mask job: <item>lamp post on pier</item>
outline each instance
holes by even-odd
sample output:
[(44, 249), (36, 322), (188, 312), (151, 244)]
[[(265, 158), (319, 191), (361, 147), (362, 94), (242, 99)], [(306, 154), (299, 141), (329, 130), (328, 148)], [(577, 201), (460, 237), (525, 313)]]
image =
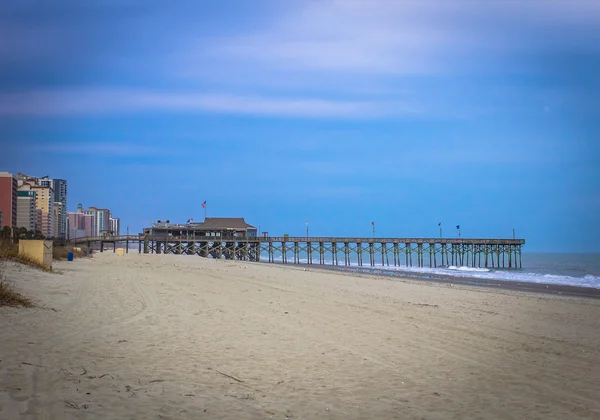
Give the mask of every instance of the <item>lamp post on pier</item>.
[(307, 240), (309, 236), (308, 225), (308, 221), (306, 221), (306, 234)]

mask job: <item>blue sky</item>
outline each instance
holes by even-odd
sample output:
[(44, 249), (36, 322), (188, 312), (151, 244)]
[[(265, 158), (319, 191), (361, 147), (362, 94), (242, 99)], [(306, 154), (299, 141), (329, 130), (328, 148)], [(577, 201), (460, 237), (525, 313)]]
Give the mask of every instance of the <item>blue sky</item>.
[(261, 0), (205, 2), (60, 2), (4, 1), (0, 7), (0, 169), (68, 179), (70, 211), (78, 205), (109, 207), (133, 233), (159, 219), (182, 222), (203, 219), (202, 201), (208, 201), (208, 216), (241, 216), (271, 234), (303, 235), (306, 220), (313, 235), (370, 236), (372, 220), (378, 236), (438, 236), (437, 222), (442, 222), (445, 235), (455, 237), (458, 223), (464, 237), (510, 237), (514, 227), (519, 237), (527, 238), (527, 251), (600, 251), (600, 54), (600, 2), (588, 1), (367, 1), (339, 0), (279, 2)]

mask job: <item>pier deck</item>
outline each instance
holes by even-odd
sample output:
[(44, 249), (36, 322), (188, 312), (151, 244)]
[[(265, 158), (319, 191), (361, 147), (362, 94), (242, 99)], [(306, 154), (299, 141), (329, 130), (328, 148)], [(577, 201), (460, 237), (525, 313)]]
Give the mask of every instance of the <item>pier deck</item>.
[(91, 237), (72, 239), (65, 242), (73, 245), (81, 244), (98, 247), (102, 253), (106, 244), (111, 244), (113, 253), (118, 246), (123, 246), (129, 252), (130, 244), (137, 244), (139, 253), (195, 255), (220, 259), (255, 261), (265, 260), (271, 263), (296, 264), (322, 264), (335, 265), (428, 267), (449, 266), (457, 266), (503, 268), (522, 268), (521, 250), (525, 243), (524, 239), (446, 238), (371, 238), (349, 237), (244, 237), (186, 236), (150, 235), (128, 235), (130, 236)]

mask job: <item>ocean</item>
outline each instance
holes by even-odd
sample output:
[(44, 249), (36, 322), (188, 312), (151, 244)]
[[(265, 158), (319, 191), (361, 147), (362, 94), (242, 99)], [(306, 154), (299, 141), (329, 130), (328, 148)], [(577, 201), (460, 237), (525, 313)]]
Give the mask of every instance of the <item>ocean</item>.
[[(451, 266), (440, 268), (395, 266), (382, 266), (380, 261), (375, 267), (368, 266), (368, 257), (366, 260), (367, 264), (360, 267), (354, 261), (350, 267), (364, 272), (372, 272), (391, 271), (417, 278), (445, 277), (472, 278), (487, 280), (497, 280), (555, 285), (565, 285), (600, 289), (600, 254), (548, 253), (531, 253), (523, 252), (521, 269), (510, 269), (479, 268)], [(261, 256), (262, 261), (269, 260), (266, 254)], [(313, 258), (313, 264), (318, 265), (319, 260)], [(331, 265), (331, 260), (325, 260), (326, 265)], [(301, 259), (301, 263), (307, 263), (306, 259)], [(279, 257), (275, 261), (282, 261)], [(343, 267), (343, 261), (339, 267)]]

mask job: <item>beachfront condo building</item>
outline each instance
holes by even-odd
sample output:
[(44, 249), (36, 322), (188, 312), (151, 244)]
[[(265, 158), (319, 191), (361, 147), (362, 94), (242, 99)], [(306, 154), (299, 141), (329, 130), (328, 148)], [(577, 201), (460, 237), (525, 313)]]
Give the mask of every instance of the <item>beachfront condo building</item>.
[(17, 194), (18, 184), (17, 177), (11, 173), (7, 172), (0, 172), (0, 210), (3, 214), (2, 223), (0, 224), (0, 228), (7, 226), (12, 229), (17, 228)]
[(59, 216), (59, 225), (58, 234), (60, 238), (66, 238), (67, 221), (66, 223), (67, 215), (67, 181), (62, 179), (53, 179), (53, 186), (55, 193), (55, 203), (57, 202), (61, 203), (62, 210)]
[(55, 179), (45, 176), (41, 178), (37, 178), (37, 183), (40, 185), (53, 188), (54, 194), (54, 205), (62, 208), (62, 210), (58, 209), (54, 212), (57, 218), (55, 219), (54, 226), (55, 237), (60, 238), (66, 238), (67, 228), (67, 216), (66, 212), (67, 208), (67, 181), (63, 179)]
[(120, 234), (120, 218), (116, 217), (110, 217), (109, 223), (110, 227), (109, 229), (112, 233), (112, 235), (119, 236)]
[(96, 233), (96, 213), (83, 210), (83, 207), (80, 203), (77, 207), (77, 212), (71, 212), (67, 213), (67, 223), (69, 227), (68, 231), (68, 239), (84, 238), (90, 236), (98, 236)]
[(98, 236), (107, 235), (110, 228), (110, 220), (111, 214), (110, 210), (105, 208), (89, 207), (88, 211), (84, 211), (85, 214), (94, 214), (96, 223), (93, 236)]
[[(23, 187), (27, 185), (31, 186), (32, 190), (36, 192), (36, 211), (41, 211), (41, 214), (36, 214), (37, 223), (36, 224), (37, 229), (41, 231), (43, 235), (49, 238), (65, 238), (67, 233), (67, 181), (63, 179), (53, 179), (48, 176), (40, 177), (29, 176), (22, 173), (18, 173), (17, 178), (18, 186)], [(52, 193), (52, 197), (48, 196)]]
[[(43, 213), (40, 208), (38, 210), (36, 206), (36, 231), (40, 231), (41, 232), (42, 221), (43, 217)], [(36, 197), (36, 201), (37, 203), (37, 199)]]
[(54, 205), (54, 192), (52, 187), (39, 185), (31, 185), (32, 190), (34, 190), (36, 194), (36, 209), (41, 211), (41, 222), (37, 227), (46, 238), (54, 238), (54, 224), (55, 220)]
[(82, 204), (78, 204), (78, 208), (76, 213), (68, 212), (69, 238), (77, 238), (91, 236), (97, 236), (118, 235), (120, 231), (120, 219), (111, 216), (111, 210), (104, 208), (90, 207), (85, 211)]
[(95, 214), (85, 214), (80, 203), (78, 212), (70, 212), (67, 214), (68, 232), (68, 239), (73, 239), (85, 237), (98, 236), (94, 234), (96, 225)]
[(19, 187), (17, 194), (17, 228), (25, 228), (29, 231), (35, 231), (37, 228), (36, 194), (28, 184), (23, 186)]
[(61, 229), (63, 218), (65, 221), (66, 226), (66, 213), (64, 206), (62, 202), (57, 202), (55, 201), (53, 205), (54, 229), (54, 238), (66, 238), (66, 227), (65, 225), (65, 229)]

